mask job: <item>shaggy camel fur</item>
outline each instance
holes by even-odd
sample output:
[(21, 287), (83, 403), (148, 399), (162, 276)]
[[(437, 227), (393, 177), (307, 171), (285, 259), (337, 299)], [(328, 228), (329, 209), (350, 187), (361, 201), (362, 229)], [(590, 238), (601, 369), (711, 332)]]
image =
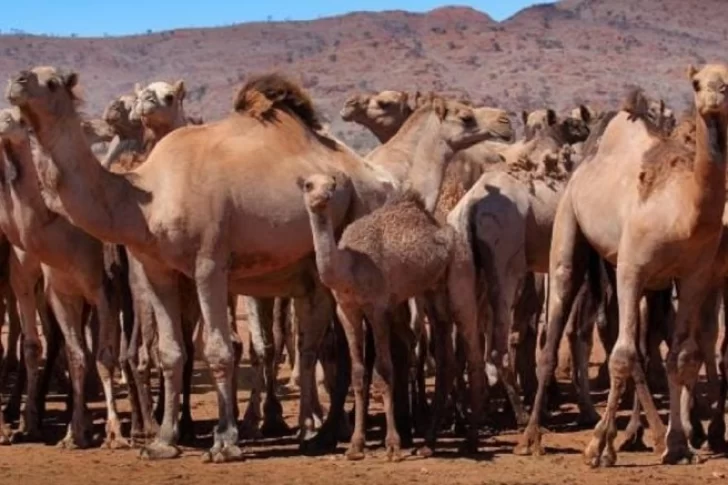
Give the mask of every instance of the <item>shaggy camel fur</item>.
[[(108, 283), (104, 271), (102, 248), (100, 242), (51, 212), (43, 202), (36, 167), (44, 165), (43, 154), (33, 155), (29, 135), (25, 123), (16, 109), (0, 110), (0, 136), (4, 154), (2, 193), (3, 202), (0, 213), (0, 226), (14, 247), (24, 253), (24, 267), (15, 266), (11, 271), (11, 278), (24, 280), (25, 286), (16, 286), (16, 293), (21, 301), (26, 366), (28, 370), (28, 403), (35, 402), (37, 375), (41, 347), (35, 317), (34, 286), (42, 274), (45, 284), (45, 293), (58, 320), (66, 342), (74, 396), (74, 407), (72, 421), (62, 444), (67, 448), (88, 446), (89, 423), (85, 405), (86, 353), (83, 326), (84, 305), (95, 307), (99, 334), (97, 368), (103, 384), (107, 407), (106, 444), (112, 447), (128, 445), (123, 439), (114, 394), (113, 374), (118, 347), (118, 327), (107, 294)], [(35, 432), (35, 417), (29, 415), (30, 432)]]
[[(236, 96), (234, 112), (221, 121), (199, 126), (188, 126), (172, 131), (155, 146), (146, 162), (128, 174), (114, 174), (103, 169), (88, 150), (80, 130), (74, 92), (79, 75), (51, 67), (39, 67), (16, 74), (8, 83), (7, 98), (19, 107), (52, 157), (41, 185), (60, 202), (58, 212), (83, 229), (104, 240), (125, 245), (142, 267), (157, 322), (160, 355), (165, 381), (165, 415), (157, 439), (142, 450), (144, 456), (155, 458), (178, 457), (177, 438), (178, 401), (184, 355), (180, 321), (179, 276), (193, 279), (203, 317), (204, 352), (217, 386), (220, 414), (211, 449), (204, 458), (219, 461), (238, 459), (243, 455), (237, 444), (232, 375), (233, 355), (231, 333), (226, 310), (228, 288), (235, 293), (259, 297), (294, 296), (301, 339), (301, 401), (302, 447), (320, 446), (323, 439), (332, 437), (321, 432), (313, 443), (310, 418), (316, 354), (333, 312), (331, 297), (318, 280), (312, 257), (313, 247), (307, 213), (294, 182), (295, 177), (343, 170), (352, 178), (352, 193), (333, 209), (337, 228), (379, 206), (402, 181), (371, 161), (364, 161), (336, 140), (320, 133), (321, 126), (310, 99), (299, 87), (277, 74), (252, 78)], [(398, 142), (395, 148), (408, 148), (409, 156), (397, 159), (408, 167), (422, 153), (428, 161), (449, 151), (447, 141), (431, 136), (431, 122)], [(326, 421), (338, 422), (348, 384), (342, 381), (343, 394), (336, 396)], [(249, 231), (264, 221), (263, 230)], [(384, 160), (392, 156), (383, 151)]]
[[(441, 227), (427, 211), (424, 203), (415, 192), (406, 193), (387, 203), (383, 207), (347, 226), (337, 245), (328, 205), (338, 184), (332, 177), (315, 175), (300, 183), (310, 215), (318, 269), (324, 284), (333, 290), (338, 306), (337, 311), (345, 329), (352, 359), (352, 376), (355, 393), (355, 428), (347, 455), (349, 459), (363, 459), (364, 444), (363, 345), (363, 317), (371, 325), (376, 349), (376, 369), (384, 384), (384, 404), (387, 426), (385, 445), (389, 459), (400, 459), (400, 438), (395, 426), (392, 397), (393, 371), (390, 353), (390, 328), (387, 324), (387, 315), (397, 305), (416, 295), (433, 292), (446, 280), (447, 303), (469, 348), (468, 353), (471, 393), (471, 425), (468, 445), (477, 450), (477, 428), (480, 416), (483, 386), (485, 382), (474, 288), (474, 271), (465, 242), (457, 238), (449, 226)], [(453, 375), (444, 371), (438, 378), (436, 404), (432, 425), (427, 437), (427, 447), (434, 447), (439, 413)], [(447, 359), (439, 362), (444, 370), (452, 369), (446, 342), (435, 340), (439, 348), (438, 355)], [(446, 319), (434, 325), (439, 338), (448, 339), (450, 327)]]
[[(728, 77), (728, 65), (707, 65), (699, 71), (691, 67), (688, 73), (693, 87), (696, 112), (696, 148), (695, 153), (676, 141), (666, 140), (658, 135), (658, 127), (639, 116), (626, 112), (618, 113), (608, 125), (594, 157), (574, 174), (560, 203), (555, 223), (550, 265), (551, 299), (549, 303), (549, 325), (562, 330), (565, 316), (584, 275), (584, 256), (589, 245), (617, 268), (617, 289), (619, 313), (619, 337), (609, 359), (611, 385), (606, 411), (585, 451), (585, 461), (594, 466), (615, 464), (615, 417), (620, 397), (630, 376), (634, 379), (637, 394), (656, 438), (656, 448), (667, 446), (661, 461), (668, 464), (699, 459), (687, 444), (685, 415), (680, 396), (683, 385), (691, 392), (701, 363), (697, 313), (709, 290), (711, 270), (720, 241), (725, 196), (726, 131), (728, 127), (728, 98), (724, 95)], [(667, 364), (670, 393), (670, 424), (665, 441), (661, 439), (664, 429), (646, 384), (642, 366), (638, 365), (637, 336), (640, 299), (644, 290), (667, 288), (674, 279), (679, 285), (679, 304)], [(554, 363), (555, 335), (561, 332), (552, 332), (539, 365), (539, 388), (550, 378)], [(529, 425), (523, 437), (523, 446), (541, 453), (539, 428)], [(613, 230), (605, 231), (604, 224), (611, 224)]]

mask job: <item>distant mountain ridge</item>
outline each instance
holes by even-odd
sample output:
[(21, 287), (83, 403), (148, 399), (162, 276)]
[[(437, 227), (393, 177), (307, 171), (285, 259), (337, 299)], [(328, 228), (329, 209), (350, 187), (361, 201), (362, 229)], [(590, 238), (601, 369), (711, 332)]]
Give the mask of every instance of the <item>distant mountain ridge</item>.
[(135, 82), (184, 79), (188, 90), (186, 106), (189, 113), (213, 120), (230, 112), (232, 95), (248, 74), (277, 69), (297, 78), (311, 91), (321, 112), (331, 121), (333, 130), (354, 147), (364, 151), (375, 145), (374, 139), (363, 130), (340, 120), (337, 114), (345, 98), (354, 91), (390, 89), (433, 90), (460, 95), (468, 94), (474, 101), (515, 111), (550, 106), (562, 112), (583, 101), (604, 107), (616, 106), (628, 87), (639, 84), (652, 95), (662, 97), (678, 112), (688, 106), (692, 97), (684, 75), (689, 64), (728, 60), (728, 9), (724, 0), (563, 0), (557, 3), (532, 6), (499, 23), (484, 13), (465, 7), (443, 7), (424, 13), (393, 11), (377, 13), (359, 12), (311, 21), (259, 22), (216, 28), (182, 29), (145, 35), (101, 38), (64, 38), (27, 35), (0, 35), (0, 79), (7, 79), (12, 73), (32, 65), (49, 64), (74, 68), (80, 72), (88, 113), (98, 114), (115, 95), (130, 91)]

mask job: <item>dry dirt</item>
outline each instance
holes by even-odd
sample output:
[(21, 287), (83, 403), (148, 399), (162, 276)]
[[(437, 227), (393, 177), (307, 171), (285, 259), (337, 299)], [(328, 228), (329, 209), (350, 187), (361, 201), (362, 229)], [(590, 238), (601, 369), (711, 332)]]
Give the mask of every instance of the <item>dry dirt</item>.
[[(542, 457), (517, 457), (511, 452), (518, 436), (513, 431), (497, 436), (482, 436), (479, 456), (464, 458), (456, 453), (457, 442), (445, 438), (440, 456), (428, 459), (410, 456), (400, 463), (388, 463), (376, 438), (369, 442), (370, 454), (363, 462), (349, 462), (342, 458), (343, 444), (335, 455), (315, 458), (299, 456), (293, 438), (244, 444), (248, 456), (244, 462), (228, 464), (203, 464), (200, 457), (204, 447), (209, 446), (210, 432), (217, 409), (216, 399), (203, 364), (199, 363), (195, 372), (192, 405), (199, 441), (196, 448), (185, 448), (182, 458), (166, 462), (140, 461), (137, 450), (108, 450), (94, 449), (72, 452), (60, 450), (49, 444), (18, 444), (0, 449), (0, 484), (101, 484), (124, 483), (143, 484), (234, 483), (255, 483), (320, 484), (335, 480), (339, 485), (394, 482), (433, 485), (441, 483), (486, 484), (574, 484), (607, 485), (636, 482), (662, 484), (728, 483), (728, 461), (727, 457), (709, 456), (702, 465), (668, 467), (659, 465), (659, 457), (651, 453), (620, 453), (616, 468), (593, 470), (582, 463), (580, 454), (590, 437), (590, 430), (572, 430), (569, 426), (575, 415), (574, 406), (564, 406), (552, 417), (552, 422), (564, 423), (543, 438), (548, 454)], [(289, 425), (294, 426), (297, 419), (298, 393), (287, 386), (289, 367), (285, 363), (281, 369), (279, 395), (283, 396), (284, 415)], [(49, 408), (50, 434), (57, 437), (64, 430), (58, 421), (63, 404), (60, 396), (52, 396)], [(240, 377), (241, 390), (238, 397), (242, 410), (247, 401), (251, 377), (250, 368), (246, 359)], [(596, 345), (591, 372), (596, 374), (597, 363), (604, 359), (601, 347)], [(103, 414), (101, 403), (93, 405), (100, 433)], [(375, 396), (372, 411), (381, 417), (381, 402)], [(597, 393), (594, 398), (603, 406), (605, 393)], [(622, 416), (618, 426), (624, 430), (627, 418)], [(128, 411), (125, 400), (120, 399), (122, 411)], [(569, 385), (562, 382), (562, 390), (569, 392)]]

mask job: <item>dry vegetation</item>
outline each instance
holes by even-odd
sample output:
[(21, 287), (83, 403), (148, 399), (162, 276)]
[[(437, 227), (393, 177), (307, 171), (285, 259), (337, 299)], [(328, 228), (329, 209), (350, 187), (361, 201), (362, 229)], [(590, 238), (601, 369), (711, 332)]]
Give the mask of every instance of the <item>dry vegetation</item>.
[(374, 138), (338, 119), (338, 111), (346, 95), (358, 89), (430, 89), (454, 93), (468, 93), (473, 100), (514, 110), (536, 108), (546, 103), (562, 110), (583, 99), (603, 105), (614, 105), (629, 85), (640, 84), (679, 110), (687, 106), (689, 95), (681, 84), (687, 64), (724, 59), (728, 39), (728, 11), (724, 0), (566, 0), (554, 4), (530, 7), (499, 24), (483, 13), (466, 8), (447, 7), (419, 15), (400, 11), (377, 13), (353, 13), (338, 17), (302, 22), (260, 22), (218, 28), (178, 30), (119, 38), (60, 38), (24, 35), (0, 35), (0, 79), (17, 70), (39, 64), (71, 66), (83, 73), (89, 113), (99, 113), (105, 103), (114, 96), (131, 89), (134, 82), (183, 77), (189, 89), (186, 105), (190, 113), (212, 119), (228, 112), (233, 91), (249, 73), (276, 68), (301, 78), (332, 123), (335, 131), (359, 150), (374, 146)]

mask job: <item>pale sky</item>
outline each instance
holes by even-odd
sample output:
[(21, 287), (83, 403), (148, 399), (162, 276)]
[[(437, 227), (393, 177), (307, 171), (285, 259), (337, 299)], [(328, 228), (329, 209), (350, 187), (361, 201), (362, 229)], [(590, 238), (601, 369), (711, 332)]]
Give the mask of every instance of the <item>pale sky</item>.
[[(269, 3), (258, 0), (125, 0), (121, 1), (75, 0), (35, 0), (30, 3), (7, 0), (0, 11), (0, 30), (4, 33), (11, 33), (13, 28), (34, 34), (47, 34), (67, 36), (73, 34), (83, 36), (122, 35), (144, 33), (149, 29), (155, 31), (189, 27), (212, 27), (252, 21), (277, 20), (305, 20), (336, 15), (354, 11), (406, 10), (420, 12), (451, 4), (446, 2), (427, 0), (370, 0), (359, 2), (351, 0), (276, 0)], [(547, 1), (536, 2), (525, 0), (478, 0), (460, 2), (456, 5), (469, 6), (485, 12), (498, 21), (505, 19), (524, 7), (537, 3), (551, 3)]]

